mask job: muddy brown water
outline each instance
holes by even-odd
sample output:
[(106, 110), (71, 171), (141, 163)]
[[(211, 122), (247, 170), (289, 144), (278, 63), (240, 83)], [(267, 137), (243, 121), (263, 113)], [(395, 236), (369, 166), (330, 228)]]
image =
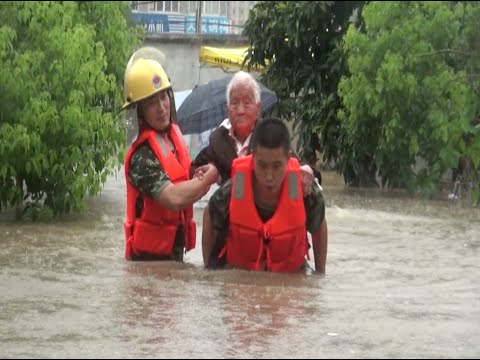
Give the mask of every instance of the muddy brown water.
[[(200, 238), (196, 249), (186, 255), (184, 264), (168, 262), (127, 262), (124, 258), (123, 222), (125, 210), (125, 194), (123, 172), (108, 180), (101, 195), (88, 200), (88, 212), (51, 223), (15, 222), (7, 211), (0, 219), (0, 354), (3, 358), (222, 358), (226, 357), (285, 358), (407, 358), (478, 358), (480, 354), (480, 211), (451, 201), (416, 199), (403, 194), (386, 194), (372, 190), (345, 190), (339, 178), (333, 172), (323, 176), (329, 229), (329, 250), (326, 276), (256, 273), (236, 270), (206, 271), (202, 266)], [(201, 234), (202, 201), (196, 208), (195, 217)]]

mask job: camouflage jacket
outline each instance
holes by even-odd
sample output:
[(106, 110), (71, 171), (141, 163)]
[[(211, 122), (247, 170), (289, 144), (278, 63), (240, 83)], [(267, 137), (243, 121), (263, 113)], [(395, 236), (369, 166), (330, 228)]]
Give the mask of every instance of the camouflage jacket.
[(231, 177), (231, 166), (234, 159), (238, 157), (234, 139), (229, 134), (229, 130), (224, 127), (219, 127), (211, 134), (208, 146), (201, 150), (194, 160), (191, 165), (190, 173), (191, 177), (197, 167), (207, 164), (211, 162), (215, 165), (221, 177), (222, 184)]

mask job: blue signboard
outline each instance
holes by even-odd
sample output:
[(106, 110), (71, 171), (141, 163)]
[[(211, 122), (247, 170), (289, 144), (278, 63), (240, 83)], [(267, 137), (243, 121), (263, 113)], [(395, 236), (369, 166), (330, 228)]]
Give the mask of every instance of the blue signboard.
[[(196, 33), (196, 20), (195, 16), (188, 16), (172, 14), (149, 13), (133, 12), (131, 14), (133, 21), (145, 25), (145, 31), (149, 33), (161, 33), (165, 32), (176, 33)], [(202, 16), (202, 33), (207, 34), (230, 34), (230, 20), (225, 17)]]
[[(207, 34), (226, 34), (230, 33), (229, 28), (230, 30), (230, 20), (225, 17), (220, 17), (202, 16), (202, 33)], [(190, 33), (196, 33), (196, 20), (195, 16), (185, 16), (185, 32)]]
[(133, 20), (138, 23), (145, 25), (145, 31), (151, 33), (169, 32), (172, 33), (185, 33), (185, 15), (170, 14), (148, 13), (133, 12), (131, 15)]
[(168, 17), (166, 14), (141, 13), (136, 12), (131, 13), (132, 18), (135, 22), (143, 24), (146, 32), (170, 32)]

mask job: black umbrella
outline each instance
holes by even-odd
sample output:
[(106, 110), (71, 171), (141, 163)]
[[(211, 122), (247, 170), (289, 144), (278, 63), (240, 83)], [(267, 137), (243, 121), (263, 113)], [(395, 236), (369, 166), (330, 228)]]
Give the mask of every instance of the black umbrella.
[[(228, 76), (220, 79), (210, 81), (206, 84), (197, 86), (182, 103), (177, 112), (177, 118), (178, 124), (183, 134), (198, 134), (211, 129), (218, 127), (224, 119), (228, 118), (226, 95), (226, 88), (232, 77)], [(261, 91), (261, 98), (262, 112), (273, 106), (278, 101), (275, 93), (259, 83)]]

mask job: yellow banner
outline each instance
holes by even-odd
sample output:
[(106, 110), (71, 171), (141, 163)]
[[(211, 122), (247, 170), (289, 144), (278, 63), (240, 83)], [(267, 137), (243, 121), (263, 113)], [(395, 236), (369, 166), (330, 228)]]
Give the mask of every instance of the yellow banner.
[[(216, 67), (220, 67), (224, 69), (224, 71), (233, 71), (240, 70), (249, 71), (248, 67), (248, 63), (244, 65), (244, 63), (248, 47), (234, 48), (218, 48), (204, 46), (200, 48), (200, 63)], [(249, 70), (252, 71), (265, 72), (266, 69), (262, 67), (256, 67)]]

